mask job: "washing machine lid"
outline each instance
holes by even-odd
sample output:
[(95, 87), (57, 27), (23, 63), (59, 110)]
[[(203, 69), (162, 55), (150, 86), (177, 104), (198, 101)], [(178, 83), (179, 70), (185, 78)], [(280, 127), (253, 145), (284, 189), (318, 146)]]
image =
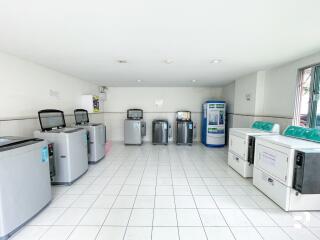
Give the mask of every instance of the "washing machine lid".
[(141, 109), (128, 109), (127, 112), (127, 119), (135, 119), (133, 120), (143, 119), (143, 110)]
[(320, 149), (320, 143), (317, 143), (305, 140), (298, 139), (290, 137), (288, 137), (280, 135), (273, 135), (271, 136), (262, 136), (257, 138), (256, 137), (257, 141), (262, 142), (264, 141), (279, 145), (287, 148), (296, 149), (302, 149), (300, 148), (309, 149)]
[(75, 109), (74, 111), (75, 121), (77, 125), (86, 124), (90, 123), (89, 122), (89, 118), (88, 111), (84, 109)]
[(238, 136), (242, 138), (244, 138), (248, 136), (259, 136), (270, 135), (274, 135), (275, 133), (263, 131), (261, 130), (250, 128), (230, 128), (229, 133), (231, 134), (229, 135), (234, 135)]
[(190, 121), (191, 119), (191, 112), (189, 111), (177, 111), (176, 114), (176, 118), (179, 122), (179, 120), (184, 121)]
[(42, 131), (49, 131), (53, 129), (54, 128), (65, 128), (66, 126), (64, 115), (63, 111), (58, 110), (54, 109), (46, 109), (38, 112), (38, 115)]
[(8, 136), (4, 136), (6, 137), (0, 137), (0, 152), (1, 152), (29, 145), (37, 143), (43, 141), (42, 139), (34, 138), (16, 137)]

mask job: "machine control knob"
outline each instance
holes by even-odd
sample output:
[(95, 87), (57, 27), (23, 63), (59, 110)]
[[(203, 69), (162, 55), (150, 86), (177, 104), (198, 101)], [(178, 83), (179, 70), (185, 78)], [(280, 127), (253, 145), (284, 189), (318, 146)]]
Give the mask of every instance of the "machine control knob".
[(303, 163), (303, 156), (300, 154), (299, 153), (296, 157), (296, 165), (299, 167), (301, 167)]

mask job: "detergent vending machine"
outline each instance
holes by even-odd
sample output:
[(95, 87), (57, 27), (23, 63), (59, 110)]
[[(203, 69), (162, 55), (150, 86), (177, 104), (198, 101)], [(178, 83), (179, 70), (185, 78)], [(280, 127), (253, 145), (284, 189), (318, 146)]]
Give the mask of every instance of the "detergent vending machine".
[(225, 131), (226, 109), (226, 105), (225, 101), (215, 100), (204, 102), (202, 112), (202, 133), (201, 140), (204, 145), (210, 147), (221, 147), (225, 145)]

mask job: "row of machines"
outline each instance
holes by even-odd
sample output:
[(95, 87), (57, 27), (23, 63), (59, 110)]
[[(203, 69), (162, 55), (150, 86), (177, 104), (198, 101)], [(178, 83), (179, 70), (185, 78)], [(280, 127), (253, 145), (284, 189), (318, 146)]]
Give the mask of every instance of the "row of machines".
[(279, 125), (267, 122), (255, 122), (251, 129), (230, 129), (229, 143), (228, 164), (244, 177), (253, 177), (253, 184), (267, 196), (286, 211), (297, 211), (320, 210), (320, 130), (294, 126), (288, 126), (281, 136), (279, 133)]
[[(146, 135), (146, 123), (143, 119), (143, 110), (139, 109), (128, 109), (127, 112), (127, 119), (124, 120), (124, 144), (129, 145), (140, 145), (143, 143), (143, 139)], [(191, 119), (191, 111), (178, 111), (176, 114), (176, 143), (179, 145), (192, 145), (193, 139), (193, 123)], [(164, 119), (156, 119), (152, 121), (152, 143), (155, 145), (167, 145), (172, 131), (168, 120)]]
[(70, 128), (66, 126), (64, 115), (62, 111), (52, 110), (43, 110), (38, 112), (41, 129), (34, 132), (34, 138), (6, 137), (0, 137), (0, 240), (6, 240), (48, 205), (52, 201), (51, 188), (51, 184), (65, 184), (70, 185), (87, 171), (88, 167), (88, 162), (96, 163), (105, 156), (104, 150), (106, 137), (105, 128), (104, 124), (90, 124), (88, 114), (85, 110), (75, 110), (76, 125)]

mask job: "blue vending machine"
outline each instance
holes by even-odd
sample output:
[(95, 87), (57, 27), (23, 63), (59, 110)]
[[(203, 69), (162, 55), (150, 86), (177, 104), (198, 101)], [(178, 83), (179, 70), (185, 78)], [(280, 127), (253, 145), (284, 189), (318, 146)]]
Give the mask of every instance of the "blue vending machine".
[(226, 105), (225, 101), (215, 100), (211, 100), (203, 103), (202, 116), (202, 133), (201, 140), (203, 144), (209, 147), (223, 147), (225, 144), (225, 131), (226, 109)]

